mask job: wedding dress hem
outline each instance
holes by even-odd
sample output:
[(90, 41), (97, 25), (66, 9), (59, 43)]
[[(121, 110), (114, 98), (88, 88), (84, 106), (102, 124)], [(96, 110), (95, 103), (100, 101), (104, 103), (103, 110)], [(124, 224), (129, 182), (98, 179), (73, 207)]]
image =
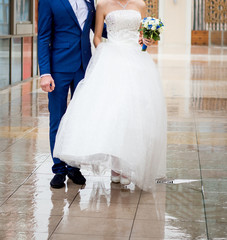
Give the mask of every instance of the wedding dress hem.
[(53, 155), (72, 166), (79, 166), (88, 168), (97, 173), (111, 169), (121, 174), (130, 178), (132, 182), (145, 191), (153, 191), (155, 188), (155, 179), (164, 177), (166, 166), (166, 111), (162, 88), (157, 68), (150, 55), (146, 52), (142, 52), (138, 42), (141, 15), (135, 11), (114, 11), (109, 14), (106, 20), (108, 35), (108, 41), (103, 43), (98, 46), (90, 62), (84, 79), (78, 86), (63, 118), (60, 124), (56, 138), (55, 146)]
[[(138, 177), (137, 175), (136, 177), (137, 172), (133, 170), (136, 166), (129, 166), (128, 162), (111, 155), (103, 153), (96, 153), (98, 154), (94, 154), (87, 156), (83, 156), (61, 155), (55, 155), (55, 157), (59, 157), (64, 160), (67, 164), (73, 167), (77, 167), (83, 169), (90, 170), (96, 175), (104, 175), (107, 171), (112, 170), (117, 173), (123, 175), (140, 188), (146, 191), (154, 190), (156, 182), (156, 180), (163, 178), (165, 178), (165, 175), (158, 175), (152, 179), (149, 178), (147, 181), (151, 182), (148, 184), (142, 185), (142, 183), (137, 181)], [(149, 186), (150, 187), (145, 187), (145, 186)], [(146, 181), (146, 179), (143, 180)]]

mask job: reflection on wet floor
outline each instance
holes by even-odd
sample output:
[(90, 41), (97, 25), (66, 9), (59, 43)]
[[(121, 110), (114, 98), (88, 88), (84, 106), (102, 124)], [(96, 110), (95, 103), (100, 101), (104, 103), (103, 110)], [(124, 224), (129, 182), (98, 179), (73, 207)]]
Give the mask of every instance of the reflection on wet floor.
[(193, 47), (190, 55), (182, 54), (170, 55), (162, 53), (158, 54), (157, 48), (152, 49), (154, 59), (157, 63), (163, 84), (166, 99), (168, 115), (168, 135), (167, 178), (176, 181), (168, 184), (159, 183), (155, 192), (147, 193), (142, 191), (132, 184), (124, 188), (110, 182), (110, 172), (100, 177), (87, 170), (82, 170), (87, 179), (87, 184), (79, 187), (68, 180), (65, 188), (58, 190), (49, 188), (49, 183), (52, 177), (51, 169), (52, 161), (49, 153), (47, 95), (40, 90), (38, 79), (15, 86), (0, 91), (0, 239), (50, 239), (54, 240), (69, 239), (116, 239), (120, 240), (129, 239), (135, 240), (152, 239), (227, 239), (227, 103), (227, 51), (221, 48)]

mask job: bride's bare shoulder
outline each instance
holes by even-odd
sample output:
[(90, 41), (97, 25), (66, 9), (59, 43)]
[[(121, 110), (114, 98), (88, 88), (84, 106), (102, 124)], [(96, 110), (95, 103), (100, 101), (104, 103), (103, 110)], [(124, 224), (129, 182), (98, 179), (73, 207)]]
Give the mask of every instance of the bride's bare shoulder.
[(146, 9), (146, 4), (144, 0), (131, 0), (132, 2), (138, 9), (139, 10), (142, 12)]
[(145, 8), (147, 7), (146, 4), (144, 0), (136, 0), (137, 3), (141, 10), (147, 9)]
[(102, 12), (105, 17), (109, 12), (111, 12), (113, 8), (112, 5), (113, 7), (116, 3), (115, 4), (114, 0), (98, 0), (97, 7), (98, 10)]
[(99, 7), (105, 8), (110, 5), (113, 0), (98, 0), (97, 5), (97, 6), (101, 6)]
[(136, 7), (140, 12), (142, 16), (143, 19), (146, 15), (146, 12), (147, 8), (146, 4), (144, 0), (131, 0), (135, 2), (134, 3)]

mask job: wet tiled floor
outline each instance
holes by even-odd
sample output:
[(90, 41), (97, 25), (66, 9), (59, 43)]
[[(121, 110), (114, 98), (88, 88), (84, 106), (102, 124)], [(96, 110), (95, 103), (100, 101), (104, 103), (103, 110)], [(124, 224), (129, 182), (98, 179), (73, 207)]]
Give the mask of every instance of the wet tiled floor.
[(110, 172), (103, 176), (95, 176), (91, 171), (82, 170), (87, 179), (87, 184), (79, 187), (68, 180), (65, 188), (59, 190), (51, 189), (49, 183), (52, 177), (51, 168), (52, 162), (49, 151), (48, 132), (47, 94), (41, 91), (37, 79), (15, 86), (0, 91), (0, 239), (9, 240), (22, 239), (59, 240), (63, 239), (122, 240), (130, 239), (135, 240), (151, 239), (155, 240), (168, 239), (227, 239), (227, 50), (219, 48), (193, 47), (190, 54), (188, 50), (184, 52), (161, 51), (156, 48), (152, 49), (154, 60), (157, 62), (164, 88), (168, 113), (168, 133), (167, 176), (174, 184), (159, 183), (154, 193), (143, 192), (132, 184), (125, 188), (110, 182)]

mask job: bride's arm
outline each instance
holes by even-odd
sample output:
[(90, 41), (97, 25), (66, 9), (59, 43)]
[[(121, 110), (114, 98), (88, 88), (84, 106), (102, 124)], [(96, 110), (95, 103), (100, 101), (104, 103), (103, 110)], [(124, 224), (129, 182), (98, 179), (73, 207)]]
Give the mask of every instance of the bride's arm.
[[(155, 41), (153, 39), (149, 39), (143, 38), (143, 35), (141, 31), (140, 34), (140, 42), (139, 42), (141, 45), (144, 44), (147, 46), (151, 46)], [(144, 1), (141, 7), (141, 14), (143, 20), (145, 18), (147, 14), (146, 15), (147, 8), (146, 3), (145, 5)]]
[[(139, 6), (141, 14), (141, 18), (144, 19), (146, 16), (147, 18), (146, 13), (147, 7), (144, 1), (141, 1)], [(143, 35), (142, 31), (140, 31), (139, 39), (139, 43), (142, 47), (143, 43)], [(141, 23), (140, 27), (140, 29), (142, 25)]]
[(104, 8), (102, 4), (103, 3), (98, 3), (96, 11), (96, 17), (95, 28), (95, 32), (93, 41), (96, 48), (99, 44), (100, 44), (102, 40), (102, 36), (104, 24), (104, 20), (105, 16), (104, 12)]

